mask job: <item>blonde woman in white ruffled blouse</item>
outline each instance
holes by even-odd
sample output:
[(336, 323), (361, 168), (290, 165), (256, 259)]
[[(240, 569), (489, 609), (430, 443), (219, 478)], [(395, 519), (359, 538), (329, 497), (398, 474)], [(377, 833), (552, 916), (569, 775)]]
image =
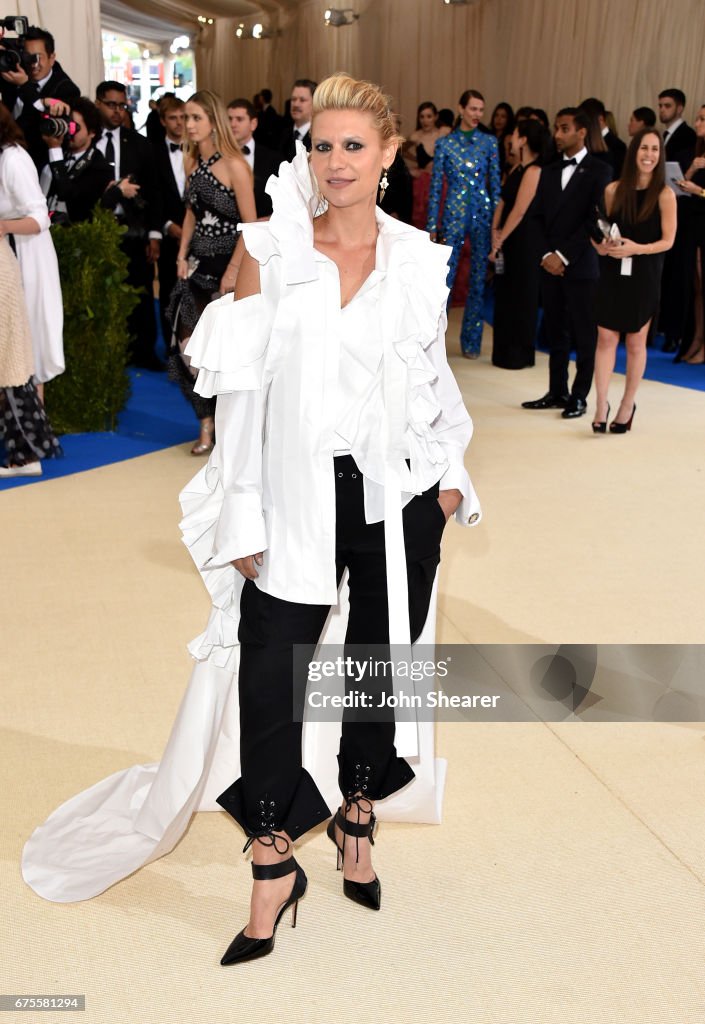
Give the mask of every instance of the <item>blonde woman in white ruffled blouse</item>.
[[(462, 459), (473, 428), (446, 360), (444, 340), (448, 249), (431, 244), (428, 236), (385, 215), (376, 205), (378, 189), (400, 143), (387, 99), (376, 86), (336, 74), (315, 90), (310, 175), (303, 149), (269, 184), (275, 211), (269, 224), (243, 225), (246, 253), (240, 270), (234, 304), (228, 297), (208, 308), (187, 352), (200, 371), (196, 386), (202, 394), (217, 393), (217, 488), (223, 491), (209, 567), (231, 564), (244, 581), (239, 607), (241, 775), (217, 800), (240, 823), (252, 846), (254, 883), (248, 925), (234, 937), (221, 963), (241, 962), (270, 953), (278, 920), (306, 891), (306, 876), (291, 854), (292, 842), (331, 814), (317, 787), (301, 763), (301, 724), (292, 721), (292, 645), (317, 643), (344, 570), (349, 570), (348, 644), (410, 643), (419, 635), (426, 619), (445, 521), (454, 513), (461, 524), (479, 520), (479, 508)], [(415, 773), (395, 749), (393, 711), (359, 721), (344, 721), (338, 764), (342, 806), (327, 827), (343, 868), (345, 895), (371, 909), (380, 909), (381, 887), (371, 862), (373, 803), (410, 784)]]

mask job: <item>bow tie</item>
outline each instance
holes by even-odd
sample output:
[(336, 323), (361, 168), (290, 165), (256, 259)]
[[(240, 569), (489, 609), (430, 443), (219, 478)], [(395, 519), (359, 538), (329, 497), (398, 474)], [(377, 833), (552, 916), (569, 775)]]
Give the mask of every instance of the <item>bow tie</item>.
[(177, 151), (181, 149), (181, 144), (169, 141), (169, 148), (172, 153)]
[(573, 158), (564, 158), (562, 162), (562, 167), (564, 168), (572, 165), (577, 167), (577, 160), (574, 156)]
[(249, 146), (245, 145), (244, 144), (241, 148), (242, 153), (246, 155), (249, 155), (251, 151)]

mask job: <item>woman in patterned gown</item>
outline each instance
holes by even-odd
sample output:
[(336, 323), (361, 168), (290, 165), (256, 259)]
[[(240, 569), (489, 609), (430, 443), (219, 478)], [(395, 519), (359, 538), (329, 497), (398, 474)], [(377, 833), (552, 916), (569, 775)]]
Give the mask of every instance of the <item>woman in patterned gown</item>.
[(215, 399), (204, 399), (193, 391), (195, 378), (184, 350), (205, 307), (215, 295), (234, 290), (240, 256), (238, 223), (256, 220), (252, 173), (232, 134), (224, 105), (218, 96), (206, 89), (193, 94), (186, 105), (186, 124), (188, 151), (185, 159), (187, 207), (177, 261), (177, 282), (172, 292), (167, 315), (173, 327), (173, 345), (169, 360), (169, 376), (178, 382), (200, 421), (200, 437), (191, 450), (193, 455), (206, 455), (213, 449)]

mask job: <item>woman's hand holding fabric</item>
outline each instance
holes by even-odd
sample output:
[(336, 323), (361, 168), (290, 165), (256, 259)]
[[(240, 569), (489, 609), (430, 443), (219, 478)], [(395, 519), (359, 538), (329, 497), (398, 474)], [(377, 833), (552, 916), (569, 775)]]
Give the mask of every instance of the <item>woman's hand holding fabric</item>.
[(254, 555), (234, 560), (230, 563), (247, 579), (253, 580), (259, 577), (255, 567), (255, 565), (261, 566), (263, 563), (263, 551)]

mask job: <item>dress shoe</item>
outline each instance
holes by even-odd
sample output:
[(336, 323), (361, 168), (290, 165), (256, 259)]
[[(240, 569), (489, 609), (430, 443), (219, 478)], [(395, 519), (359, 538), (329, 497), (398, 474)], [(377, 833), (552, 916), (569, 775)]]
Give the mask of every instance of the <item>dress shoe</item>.
[(0, 478), (5, 478), (22, 476), (25, 477), (38, 476), (42, 475), (42, 466), (39, 460), (18, 465), (0, 466)]
[(636, 409), (636, 404), (634, 403), (631, 415), (629, 419), (626, 423), (621, 423), (614, 420), (610, 423), (609, 428), (610, 433), (615, 434), (623, 434), (631, 430), (633, 420)]
[(536, 400), (522, 402), (522, 408), (529, 409), (566, 409), (571, 400), (570, 395), (556, 396), (548, 392), (542, 397)]
[(580, 417), (586, 413), (587, 409), (587, 404), (585, 400), (577, 396), (571, 396), (571, 399), (561, 414), (562, 418), (568, 419)]

